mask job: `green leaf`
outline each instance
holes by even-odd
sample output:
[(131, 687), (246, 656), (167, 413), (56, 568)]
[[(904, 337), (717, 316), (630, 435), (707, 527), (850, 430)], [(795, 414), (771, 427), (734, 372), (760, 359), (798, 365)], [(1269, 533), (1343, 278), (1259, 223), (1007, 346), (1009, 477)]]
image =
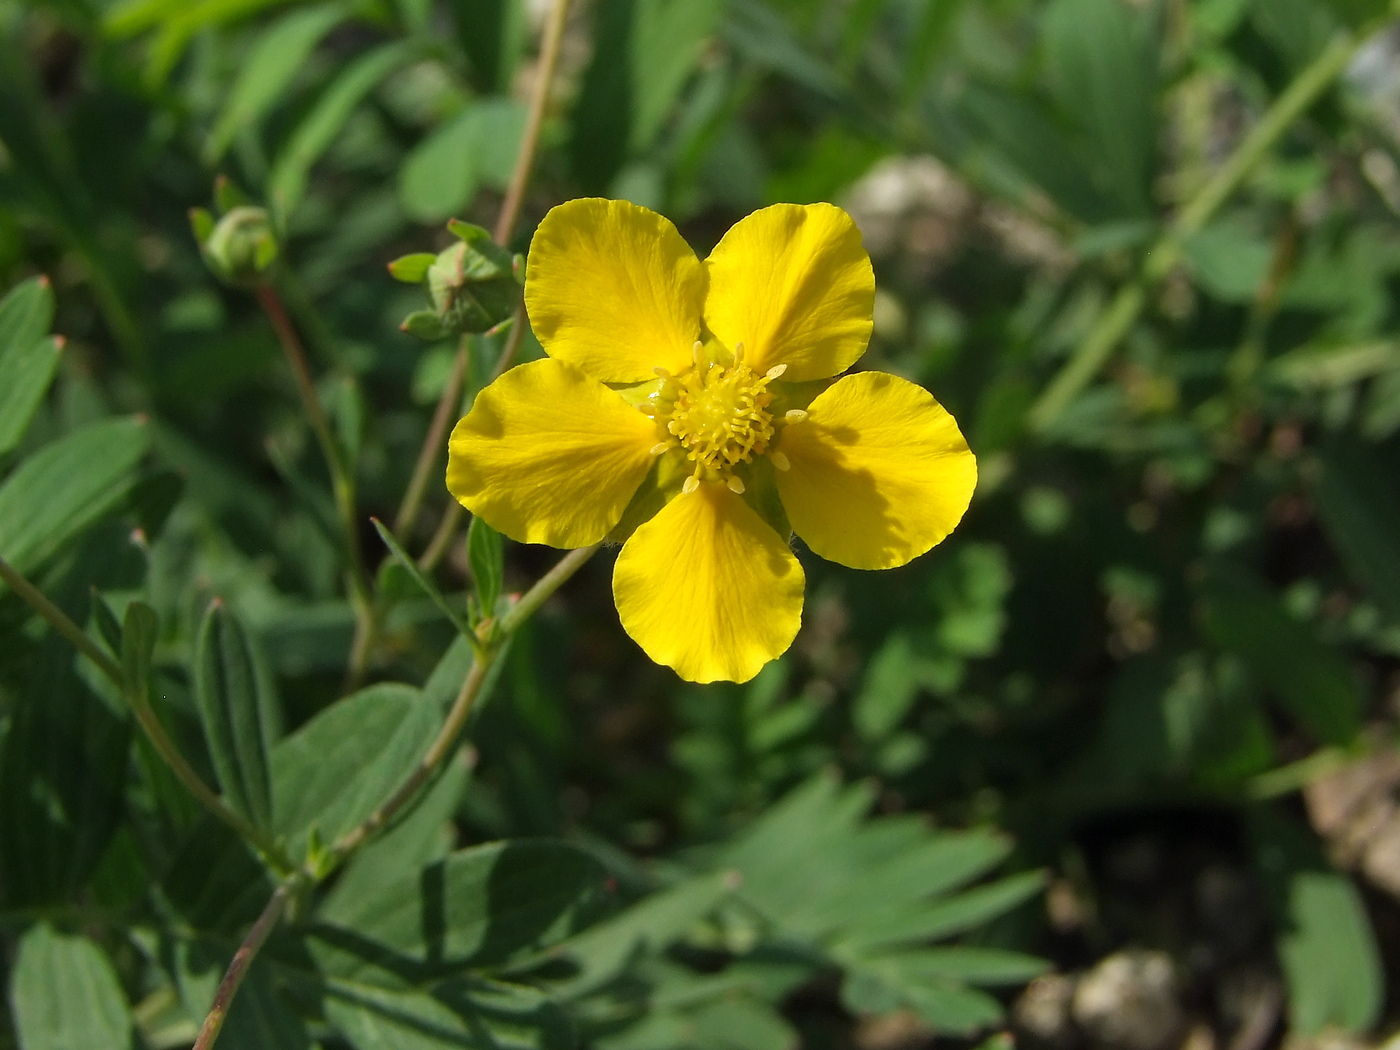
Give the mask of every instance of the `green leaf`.
[(511, 840), (459, 851), (439, 862), (380, 885), (357, 899), (340, 902), (331, 921), (317, 924), (314, 948), (324, 971), (338, 977), (383, 984), (405, 979), (417, 983), (467, 968), (498, 965), (523, 952), (539, 950), (570, 936), (597, 904), (606, 873), (591, 855), (566, 843), (543, 840)]
[(236, 617), (218, 599), (210, 604), (199, 633), (195, 661), (195, 695), (206, 742), (220, 785), (229, 804), (261, 831), (270, 828), (272, 821), (271, 780), (268, 755), (277, 734), (279, 721), (273, 689), (254, 651), (252, 641)]
[(10, 452), (19, 442), (40, 405), (57, 369), (64, 341), (57, 338), (50, 338), (26, 345), (0, 346), (0, 456)]
[(406, 158), (399, 171), (399, 198), (407, 215), (420, 222), (438, 222), (467, 207), (479, 187), (503, 190), (509, 183), (524, 130), (525, 112), (520, 103), (506, 98), (493, 98), (474, 103), (454, 118), (433, 131)]
[(1254, 812), (1248, 824), (1256, 859), (1275, 921), (1277, 949), (1289, 990), (1288, 1001), (1291, 1027), (1299, 1036), (1314, 1036), (1333, 1027), (1356, 1033), (1370, 1030), (1379, 1018), (1384, 998), (1384, 977), (1379, 951), (1364, 904), (1350, 880), (1329, 866), (1312, 835), (1290, 819), (1267, 809)]
[(857, 696), (852, 709), (852, 721), (863, 739), (869, 741), (880, 741), (896, 728), (910, 709), (918, 692), (919, 684), (914, 652), (907, 636), (900, 631), (890, 636), (871, 660), (860, 692)]
[(430, 268), (436, 260), (437, 256), (432, 253), (414, 253), (394, 260), (388, 264), (389, 272), (394, 279), (406, 283), (415, 284), (424, 281)]
[(102, 950), (86, 937), (60, 934), (45, 922), (30, 928), (20, 941), (12, 979), (11, 999), (21, 1050), (129, 1050), (134, 1038), (130, 1012), (114, 969)]
[(950, 982), (986, 985), (1023, 984), (1047, 970), (1050, 964), (1045, 960), (1019, 952), (979, 947), (954, 946), (950, 947), (915, 949), (871, 958), (870, 964), (881, 969), (888, 967), (898, 971), (903, 982), (912, 984)]
[(47, 277), (39, 276), (28, 280), (12, 288), (0, 301), (0, 354), (15, 346), (26, 347), (43, 339), (50, 331), (55, 308), (52, 287)]
[(123, 676), (125, 688), (133, 703), (145, 704), (150, 688), (151, 662), (158, 636), (159, 624), (156, 613), (145, 603), (133, 600), (128, 604), (123, 621), (121, 636), (122, 646), (121, 653)]
[(484, 617), (493, 616), (501, 592), (504, 576), (504, 559), (501, 535), (479, 518), (474, 516), (470, 524), (467, 541), (468, 560), (480, 613)]
[(1362, 697), (1351, 666), (1341, 653), (1320, 641), (1308, 626), (1291, 617), (1267, 589), (1241, 572), (1221, 571), (1204, 589), (1204, 627), (1216, 644), (1240, 656), (1253, 672), (1315, 737), (1328, 743), (1345, 744), (1352, 740), (1360, 725)]
[(441, 611), (462, 636), (473, 642), (477, 636), (458, 610), (454, 609), (443, 594), (422, 571), (415, 560), (401, 546), (388, 528), (375, 518), (370, 519), (382, 539), (400, 565)]
[(240, 130), (259, 121), (285, 94), (286, 90), (324, 36), (347, 15), (342, 4), (332, 3), (313, 6), (290, 13), (268, 27), (259, 37), (256, 44), (240, 64), (237, 78), (228, 93), (205, 150), (206, 161), (215, 161), (223, 155)]
[[(70, 644), (52, 633), (39, 642), (23, 670), (6, 682), (23, 701), (12, 706), (0, 756), (0, 883), (7, 908), (70, 903), (87, 884), (122, 821), (130, 760), (131, 722), (125, 711), (100, 698), (78, 677)], [(12, 640), (0, 647), (8, 653)]]
[(1002, 1008), (998, 1001), (985, 993), (959, 984), (929, 982), (902, 971), (897, 964), (864, 962), (848, 971), (841, 987), (841, 1000), (852, 1012), (867, 1014), (884, 1014), (906, 1006), (936, 1030), (946, 1034), (966, 1035), (1002, 1020)]
[(873, 917), (841, 935), (833, 951), (871, 953), (881, 948), (899, 944), (940, 939), (968, 931), (1005, 913), (1043, 890), (1046, 880), (1041, 872), (1023, 872), (947, 897), (936, 899), (917, 908), (901, 908), (886, 915)]
[(1090, 159), (1098, 189), (1116, 204), (1118, 216), (1148, 216), (1151, 208), (1150, 184), (1156, 147), (1156, 86), (1159, 57), (1146, 20), (1118, 0), (1055, 0), (1046, 13), (1041, 36), (1049, 75), (1061, 112), (1083, 130), (1087, 146), (1082, 155)]
[(582, 997), (616, 977), (640, 949), (655, 954), (688, 931), (733, 892), (735, 880), (732, 872), (717, 872), (693, 877), (646, 897), (617, 915), (594, 925), (560, 945), (558, 952), (579, 964), (580, 972), (561, 986), (560, 992), (568, 998)]
[(451, 0), (449, 6), (454, 22), (458, 41), (469, 62), (469, 71), (474, 88), (483, 93), (508, 92), (528, 35), (528, 21), (525, 0)]
[(352, 913), (357, 906), (356, 902), (387, 884), (400, 881), (427, 865), (445, 858), (454, 844), (455, 834), (452, 819), (465, 790), (468, 778), (466, 764), (461, 760), (448, 763), (436, 782), (412, 808), (407, 817), (354, 854), (323, 903), (318, 915), (325, 921), (336, 922), (341, 915)]
[(1393, 623), (1400, 624), (1400, 541), (1394, 524), (1400, 520), (1400, 503), (1392, 477), (1362, 446), (1337, 443), (1324, 452), (1322, 471), (1314, 490), (1318, 511), (1325, 529), (1351, 576), (1363, 585)]
[(9, 452), (18, 444), (43, 399), (55, 373), (63, 344), (59, 338), (45, 338), (52, 322), (54, 306), (52, 292), (47, 278), (30, 279), (12, 290), (0, 301), (0, 456)]
[(533, 988), (480, 979), (447, 982), (429, 992), (388, 990), (331, 981), (325, 1003), (327, 1018), (357, 1050), (438, 1050), (443, 1047), (490, 1048), (501, 1050), (571, 1050), (577, 1044), (569, 1017), (544, 994)]
[(357, 825), (398, 788), (421, 759), (439, 724), (440, 712), (424, 702), (416, 689), (390, 682), (365, 689), (332, 705), (274, 747), (271, 760), (273, 826), (279, 834), (287, 836), (294, 850), (306, 850), (312, 830), (328, 846)]
[(641, 155), (651, 147), (685, 83), (692, 74), (706, 38), (714, 33), (726, 5), (718, 0), (605, 0), (599, 9), (594, 54), (572, 116), (571, 151), (574, 170), (587, 188), (606, 190), (627, 159)]
[(109, 649), (115, 654), (120, 654), (122, 650), (122, 628), (111, 608), (98, 590), (94, 587), (91, 593), (91, 607), (93, 619)]
[(1242, 222), (1225, 220), (1210, 225), (1191, 235), (1183, 245), (1186, 262), (1197, 284), (1217, 300), (1229, 303), (1250, 303), (1269, 270), (1274, 254), (1274, 246)]
[(420, 55), (423, 45), (414, 41), (405, 40), (383, 44), (360, 56), (343, 69), (327, 87), (293, 132), (287, 144), (277, 158), (268, 181), (268, 196), (277, 203), (283, 222), (295, 212), (305, 191), (311, 168), (336, 138), (350, 117), (366, 96), (387, 77)]
[(0, 487), (0, 554), (20, 572), (30, 572), (49, 560), (70, 542), (118, 508), (125, 499), (135, 471), (149, 444), (149, 427), (142, 417), (130, 417), (93, 424), (70, 434), (28, 457)]

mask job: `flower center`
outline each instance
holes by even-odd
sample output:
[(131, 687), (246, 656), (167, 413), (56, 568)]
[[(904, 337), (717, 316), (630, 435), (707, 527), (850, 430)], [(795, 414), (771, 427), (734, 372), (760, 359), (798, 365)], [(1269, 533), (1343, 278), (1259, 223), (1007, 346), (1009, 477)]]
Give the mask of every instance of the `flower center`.
[(756, 376), (746, 365), (738, 364), (728, 368), (713, 364), (701, 365), (673, 381), (676, 391), (666, 424), (667, 431), (677, 439), (697, 468), (697, 476), (702, 470), (725, 476), (739, 463), (751, 461), (752, 457), (765, 451), (773, 435), (772, 416), (767, 410), (773, 396), (767, 390), (768, 376)]
[(743, 483), (731, 473), (735, 466), (767, 451), (774, 435), (774, 420), (769, 409), (773, 396), (766, 387), (786, 370), (780, 365), (759, 376), (742, 361), (742, 347), (736, 348), (736, 361), (729, 365), (705, 360), (697, 342), (695, 366), (679, 377), (657, 369), (663, 382), (642, 410), (657, 421), (667, 437), (651, 450), (658, 454), (678, 445), (695, 466), (692, 479), (687, 479), (686, 492), (701, 480), (724, 481), (736, 492), (743, 492)]

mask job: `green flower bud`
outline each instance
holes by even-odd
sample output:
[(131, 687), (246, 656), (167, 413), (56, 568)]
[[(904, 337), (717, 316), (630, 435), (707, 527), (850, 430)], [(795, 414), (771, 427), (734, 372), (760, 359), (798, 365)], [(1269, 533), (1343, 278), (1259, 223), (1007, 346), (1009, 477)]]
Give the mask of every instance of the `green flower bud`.
[(496, 244), (486, 230), (453, 220), (448, 227), (461, 241), (433, 257), (421, 253), (405, 257), (390, 264), (390, 272), (397, 279), (412, 283), (426, 282), (432, 309), (414, 312), (403, 324), (403, 330), (431, 341), (455, 334), (486, 332), (513, 316), (521, 297), (521, 283), (517, 272), (516, 257)]
[[(246, 205), (233, 208), (220, 219), (201, 244), (203, 255), (212, 270), (226, 282), (238, 285), (260, 284), (263, 275), (277, 258), (279, 248), (271, 219), (265, 209)], [(196, 223), (196, 233), (203, 226), (208, 224)]]

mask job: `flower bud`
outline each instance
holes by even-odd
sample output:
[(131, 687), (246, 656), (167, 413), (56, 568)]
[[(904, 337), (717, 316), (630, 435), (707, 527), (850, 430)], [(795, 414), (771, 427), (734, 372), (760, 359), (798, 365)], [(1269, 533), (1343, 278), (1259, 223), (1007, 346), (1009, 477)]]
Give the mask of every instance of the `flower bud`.
[[(234, 208), (223, 215), (202, 240), (201, 247), (205, 260), (213, 271), (226, 282), (238, 285), (257, 284), (278, 256), (279, 248), (271, 219), (265, 209), (246, 205)], [(203, 213), (203, 223), (198, 216), (194, 218), (196, 233), (209, 228), (207, 213)]]
[(397, 279), (413, 283), (426, 282), (432, 308), (411, 313), (402, 326), (404, 331), (431, 341), (456, 334), (485, 332), (510, 318), (519, 304), (522, 289), (515, 257), (494, 243), (489, 233), (483, 229), (454, 220), (448, 226), (460, 241), (434, 257), (418, 254), (407, 256), (390, 264), (391, 274)]

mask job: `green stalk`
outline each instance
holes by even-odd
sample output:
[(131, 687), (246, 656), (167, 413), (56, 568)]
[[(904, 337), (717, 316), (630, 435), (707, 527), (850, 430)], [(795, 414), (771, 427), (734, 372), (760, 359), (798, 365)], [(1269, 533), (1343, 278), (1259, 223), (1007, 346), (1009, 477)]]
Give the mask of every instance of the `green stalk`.
[(1291, 82), (1212, 177), (1179, 212), (1173, 224), (1146, 255), (1140, 276), (1120, 290), (1112, 303), (1027, 414), (1029, 429), (1038, 433), (1048, 428), (1101, 370), (1146, 307), (1148, 289), (1162, 280), (1181, 258), (1183, 241), (1201, 229), (1239, 188), (1278, 141), (1343, 72), (1365, 34), (1342, 32)]

